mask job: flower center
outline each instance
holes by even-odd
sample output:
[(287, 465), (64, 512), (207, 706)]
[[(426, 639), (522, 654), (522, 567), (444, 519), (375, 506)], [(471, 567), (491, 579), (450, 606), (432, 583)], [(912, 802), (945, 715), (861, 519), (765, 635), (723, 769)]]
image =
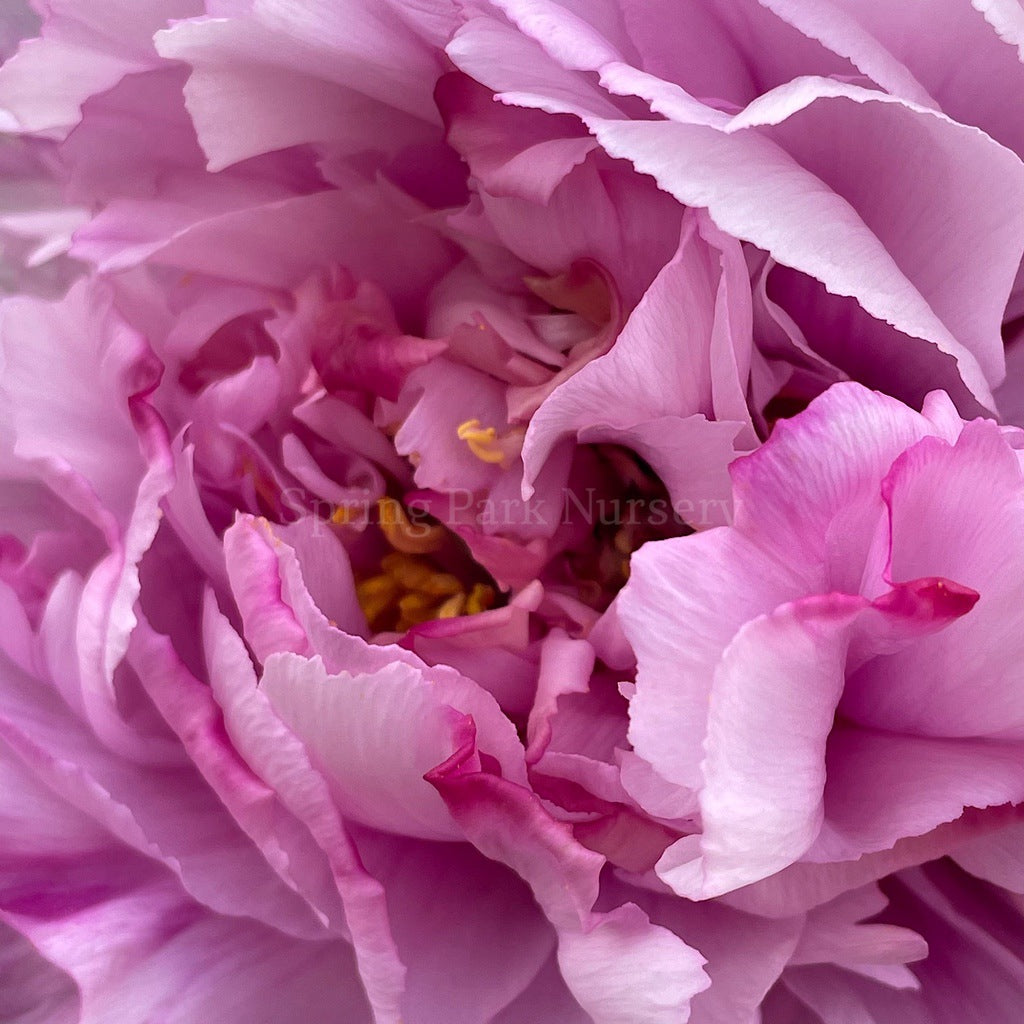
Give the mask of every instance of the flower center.
[(414, 626), (428, 621), (477, 614), (495, 606), (498, 591), (490, 583), (470, 577), (481, 573), (472, 562), (465, 573), (450, 571), (439, 564), (439, 558), (453, 562), (452, 568), (459, 568), (458, 542), (442, 524), (413, 522), (398, 500), (385, 497), (378, 502), (378, 524), (385, 539), (393, 549), (381, 558), (378, 572), (365, 576), (356, 583), (356, 597), (373, 632), (403, 632)]

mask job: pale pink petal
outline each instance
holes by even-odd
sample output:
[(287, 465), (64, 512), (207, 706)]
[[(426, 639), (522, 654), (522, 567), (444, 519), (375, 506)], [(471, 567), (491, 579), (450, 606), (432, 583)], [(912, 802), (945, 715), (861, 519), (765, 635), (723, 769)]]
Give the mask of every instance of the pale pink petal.
[(0, 120), (5, 130), (47, 133), (61, 138), (79, 121), (81, 104), (88, 98), (117, 84), (124, 76), (153, 67), (159, 62), (150, 38), (173, 17), (187, 17), (200, 12), (199, 0), (141, 0), (127, 13), (113, 0), (87, 0), (83, 3), (54, 0), (48, 4), (40, 38), (24, 41), (18, 52), (0, 68)]
[[(825, 749), (843, 683), (845, 654), (852, 628), (865, 606), (863, 599), (835, 595), (788, 604), (745, 625), (723, 654), (710, 692), (700, 806), (703, 833), (682, 839), (664, 854), (657, 872), (676, 892), (694, 899), (715, 896), (767, 876), (798, 859), (814, 844), (824, 819)], [(776, 756), (776, 743), (788, 751), (784, 760)]]
[(250, 657), (243, 643), (209, 597), (204, 610), (204, 641), (212, 690), (223, 711), (225, 727), (236, 750), (257, 776), (273, 789), (284, 806), (304, 824), (327, 857), (334, 879), (342, 898), (362, 981), (380, 1024), (398, 1024), (405, 974), (390, 931), (383, 887), (365, 871), (330, 794), (326, 781), (313, 765), (304, 746), (275, 714), (265, 694), (258, 686)]
[[(879, 93), (805, 79), (756, 101), (722, 133), (706, 126), (675, 123), (613, 121), (589, 122), (604, 147), (613, 155), (629, 159), (687, 204), (706, 206), (719, 228), (768, 250), (780, 262), (817, 278), (832, 295), (852, 295), (869, 314), (955, 358), (964, 381), (981, 403), (991, 403), (990, 388), (1002, 378), (1002, 359), (997, 327), (1018, 262), (1011, 210), (996, 213), (989, 205), (990, 189), (1006, 195), (1024, 187), (1018, 170), (984, 138), (934, 115), (883, 99)], [(894, 169), (911, 174), (922, 203), (935, 204), (939, 193), (945, 196), (948, 182), (937, 175), (931, 180), (909, 169), (933, 146), (936, 160), (953, 160), (965, 176), (956, 213), (943, 204), (943, 215), (960, 217), (965, 234), (936, 229), (957, 250), (917, 246), (917, 232), (905, 232), (901, 242), (890, 234), (904, 216), (912, 216), (903, 188), (864, 187), (865, 182), (877, 180), (877, 173), (854, 164), (871, 154), (886, 152), (886, 180), (893, 180)], [(920, 384), (907, 375), (894, 386), (891, 331), (878, 327), (871, 339), (849, 340), (849, 351), (825, 352), (839, 366), (849, 356), (866, 383), (882, 383), (883, 358), (887, 386), (901, 388), (909, 397)], [(944, 287), (950, 259), (960, 260), (966, 246), (982, 261), (995, 260), (1002, 270), (969, 287), (948, 290)], [(788, 211), (766, 220), (756, 214), (767, 176), (777, 184), (778, 200)], [(820, 143), (821, 125), (835, 133), (834, 144), (812, 151)], [(980, 174), (1000, 177), (987, 188), (977, 188)], [(979, 316), (979, 295), (988, 311), (986, 324)], [(849, 157), (838, 162), (835, 151), (848, 147)], [(874, 143), (862, 132), (887, 141)], [(936, 199), (925, 198), (931, 188)]]
[(774, 917), (787, 917), (826, 903), (847, 891), (880, 879), (894, 872), (941, 857), (965, 844), (997, 834), (1002, 829), (1020, 824), (1021, 812), (1014, 808), (991, 808), (984, 811), (967, 810), (954, 822), (940, 826), (925, 835), (900, 839), (890, 849), (874, 854), (867, 854), (855, 860), (826, 863), (798, 862), (770, 877), (730, 893), (722, 899), (730, 905), (756, 914)]
[[(480, 732), (482, 748), (500, 764), (505, 777), (525, 783), (524, 752), (511, 722), (505, 717), (493, 696), (473, 681), (446, 665), (427, 666), (415, 653), (397, 645), (372, 645), (359, 636), (348, 634), (331, 624), (315, 603), (304, 581), (304, 572), (293, 549), (276, 535), (268, 522), (241, 517), (225, 536), (233, 590), (241, 612), (247, 638), (260, 660), (266, 663), (274, 654), (288, 652), (322, 660), (313, 677), (342, 673), (357, 674), (370, 680), (378, 672), (400, 672), (420, 696), (455, 721), (466, 715), (472, 716)], [(389, 757), (398, 753), (385, 736), (377, 736), (376, 756)]]
[[(709, 427), (704, 438), (687, 420), (698, 415), (719, 419), (739, 418), (732, 428), (738, 435), (747, 421), (744, 439), (752, 442), (752, 432), (740, 391), (744, 368), (749, 366), (750, 307), (746, 271), (738, 247), (695, 216), (687, 216), (677, 253), (656, 277), (609, 352), (586, 365), (557, 388), (531, 419), (523, 452), (527, 484), (532, 483), (552, 448), (564, 437), (574, 434), (580, 441), (633, 443), (666, 483), (674, 501), (728, 497), (724, 471), (733, 454), (725, 423), (718, 438)], [(683, 448), (699, 454), (706, 445), (715, 454), (710, 467), (720, 478), (711, 494), (701, 489), (701, 474), (692, 467), (693, 456), (681, 458)], [(742, 266), (742, 282), (732, 272)], [(721, 249), (706, 241), (710, 234)]]
[(1024, 734), (1024, 709), (1016, 680), (1024, 642), (1012, 616), (1021, 601), (1021, 581), (1008, 552), (1024, 527), (1024, 489), (1019, 463), (995, 424), (982, 421), (967, 425), (954, 447), (937, 438), (924, 440), (901, 456), (883, 484), (892, 522), (891, 577), (897, 581), (924, 575), (946, 576), (982, 594), (974, 611), (941, 633), (920, 640), (909, 650), (874, 660), (851, 677), (843, 703), (843, 712), (864, 725), (898, 732), (948, 737), (965, 736), (1020, 737)]
[[(1017, 745), (981, 740), (904, 736), (855, 728), (840, 728), (829, 739), (824, 803), (827, 823), (817, 844), (807, 853), (810, 860), (853, 860), (861, 855), (890, 849), (900, 838), (926, 834), (937, 826), (958, 819), (966, 807), (988, 807), (1017, 803), (1024, 799), (1024, 773)], [(868, 794), (886, 792), (886, 801), (868, 799)]]
[[(800, 595), (800, 581), (787, 577), (738, 531), (722, 529), (693, 537), (647, 545), (632, 557), (630, 579), (616, 602), (617, 619), (638, 660), (637, 690), (630, 702), (630, 739), (637, 754), (650, 763), (663, 779), (681, 789), (674, 816), (679, 816), (702, 784), (701, 763), (713, 674), (722, 654), (745, 623)], [(660, 814), (667, 809), (659, 800)]]
[[(846, 383), (833, 386), (797, 420), (780, 422), (774, 430), (771, 444), (735, 464), (731, 470), (736, 494), (736, 527), (797, 572), (805, 573), (808, 591), (839, 590), (860, 593), (873, 545), (886, 517), (880, 483), (904, 448), (937, 431), (930, 422), (899, 402)], [(794, 474), (800, 479), (800, 487), (793, 487)]]
[(400, 663), (382, 667), (372, 675), (329, 674), (318, 657), (308, 660), (292, 654), (271, 654), (266, 660), (260, 687), (285, 725), (301, 740), (330, 785), (337, 805), (344, 816), (382, 830), (429, 839), (453, 839), (460, 835), (436, 793), (423, 777), (432, 767), (448, 759), (458, 746), (459, 720), (448, 707), (440, 703), (418, 671)]
[[(181, 21), (156, 35), (155, 44), (162, 57), (188, 62), (193, 67), (184, 95), (212, 172), (253, 156), (297, 144), (320, 142), (340, 145), (344, 151), (379, 149), (382, 141), (393, 151), (430, 138), (428, 123), (438, 118), (416, 95), (428, 91), (436, 71), (425, 52), (407, 44), (393, 49), (391, 69), (383, 67), (376, 53), (373, 66), (379, 76), (377, 84), (344, 65), (340, 50), (354, 40), (353, 26), (330, 39), (319, 37), (314, 47), (290, 34), (273, 31), (257, 13), (226, 19), (207, 18)], [(387, 79), (397, 72), (411, 81), (402, 89), (408, 113), (384, 102), (390, 90)], [(375, 15), (353, 4), (351, 13), (371, 21)], [(407, 67), (401, 63), (413, 54), (419, 67)], [(380, 31), (369, 24), (363, 30)]]

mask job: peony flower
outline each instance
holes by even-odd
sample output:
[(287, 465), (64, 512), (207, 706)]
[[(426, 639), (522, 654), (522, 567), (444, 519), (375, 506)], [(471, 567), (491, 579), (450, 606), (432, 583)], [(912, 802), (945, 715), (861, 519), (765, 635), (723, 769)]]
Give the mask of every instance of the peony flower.
[[(993, 411), (1004, 370), (1002, 329), (1019, 315), (1024, 222), (1023, 140), (1002, 98), (1020, 93), (1017, 16), (1005, 4), (940, 4), (927, 46), (898, 11), (776, 2), (715, 4), (215, 0), (57, 1), (41, 6), (41, 28), (0, 65), (0, 125), (12, 147), (2, 170), (17, 208), (0, 220), (11, 297), (0, 305), (0, 1019), (15, 1021), (331, 1021), (346, 1024), (711, 1024), (728, 1021), (948, 1020), (948, 979), (1001, 975), (963, 1003), (983, 1019), (1015, 1019), (1021, 787), (1013, 676), (1013, 561), (1002, 554), (1020, 500), (1019, 430), (963, 417)], [(1, 48), (30, 32), (34, 15), (21, 7), (2, 23)], [(946, 74), (947, 37), (965, 52), (961, 77)]]

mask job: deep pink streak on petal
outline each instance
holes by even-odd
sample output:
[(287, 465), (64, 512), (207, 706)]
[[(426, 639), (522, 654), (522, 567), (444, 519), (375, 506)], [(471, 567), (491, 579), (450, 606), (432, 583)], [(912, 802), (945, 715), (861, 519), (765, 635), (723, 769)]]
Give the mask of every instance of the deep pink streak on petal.
[[(508, 865), (530, 885), (538, 902), (559, 933), (559, 964), (570, 990), (598, 1024), (667, 1024), (688, 1019), (689, 999), (709, 984), (701, 968), (703, 959), (666, 930), (651, 925), (646, 915), (635, 904), (625, 904), (605, 914), (592, 911), (599, 887), (599, 874), (605, 859), (575, 843), (568, 827), (554, 821), (531, 792), (485, 771), (473, 770), (474, 739), (469, 734), (462, 749), (427, 775), (475, 846), (485, 855)], [(627, 980), (642, 969), (646, 981), (643, 993), (631, 988)]]
[(398, 1024), (405, 972), (390, 932), (383, 888), (364, 869), (322, 775), (313, 765), (304, 746), (275, 714), (265, 694), (259, 689), (250, 658), (243, 643), (208, 595), (204, 611), (204, 644), (209, 662), (209, 675), (215, 698), (223, 710), (226, 730), (236, 750), (260, 778), (277, 793), (284, 806), (302, 822), (328, 858), (334, 880), (343, 901), (362, 980), (380, 1023)]
[(303, 937), (322, 937), (326, 927), (343, 936), (347, 933), (343, 911), (323, 853), (316, 846), (303, 824), (288, 811), (272, 788), (254, 773), (231, 743), (224, 727), (224, 716), (210, 688), (196, 680), (179, 660), (170, 642), (142, 622), (133, 636), (131, 654), (148, 693), (177, 734), (202, 775), (284, 881), (310, 904), (319, 921), (307, 920), (289, 907), (290, 921), (279, 912), (273, 922), (278, 927), (287, 927)]
[(1011, 553), (1024, 529), (1024, 487), (1019, 462), (999, 428), (986, 420), (966, 424), (954, 445), (940, 438), (928, 438), (908, 448), (893, 465), (882, 485), (892, 532), (889, 575), (894, 581), (933, 576), (948, 577), (980, 594), (972, 610), (942, 630), (921, 638), (912, 648), (870, 661), (851, 678), (843, 705), (844, 713), (859, 724), (885, 730), (940, 737), (1019, 738), (1024, 732), (1024, 707), (1017, 679), (1024, 641), (1020, 626), (1022, 584)]
[[(504, 715), (493, 696), (482, 687), (446, 664), (428, 665), (413, 652), (397, 645), (370, 644), (360, 636), (347, 633), (328, 620), (311, 596), (296, 549), (279, 536), (269, 522), (241, 515), (225, 536), (228, 550), (233, 553), (232, 578), (235, 596), (243, 616), (245, 636), (262, 661), (282, 651), (320, 659), (327, 674), (345, 673), (371, 676), (380, 671), (393, 672), (395, 665), (407, 667), (418, 688), (431, 694), (431, 701), (473, 716), (479, 730), (481, 746), (500, 761), (505, 777), (525, 782), (523, 751), (513, 725)], [(382, 747), (382, 755), (393, 751)], [(387, 737), (376, 737), (383, 744)]]
[(874, 605), (878, 610), (904, 618), (922, 619), (937, 624), (956, 619), (970, 611), (978, 602), (980, 595), (970, 588), (941, 577), (926, 577), (895, 586), (890, 592), (875, 601)]

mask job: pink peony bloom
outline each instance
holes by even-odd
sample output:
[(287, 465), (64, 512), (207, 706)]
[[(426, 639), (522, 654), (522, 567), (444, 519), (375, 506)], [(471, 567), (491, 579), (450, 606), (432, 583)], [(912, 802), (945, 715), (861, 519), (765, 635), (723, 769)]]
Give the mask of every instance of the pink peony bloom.
[[(0, 1021), (80, 1023), (607, 1024), (1015, 1021), (1020, 998), (1024, 709), (1015, 691), (1016, 536), (1024, 434), (973, 415), (1017, 410), (1002, 347), (1024, 309), (1024, 136), (1012, 102), (1024, 92), (1023, 28), (1013, 3), (937, 0), (910, 14), (880, 3), (386, 0), (54, 0), (0, 14), (0, 239), (4, 261), (0, 335)], [(968, 988), (957, 1019), (947, 994)]]

